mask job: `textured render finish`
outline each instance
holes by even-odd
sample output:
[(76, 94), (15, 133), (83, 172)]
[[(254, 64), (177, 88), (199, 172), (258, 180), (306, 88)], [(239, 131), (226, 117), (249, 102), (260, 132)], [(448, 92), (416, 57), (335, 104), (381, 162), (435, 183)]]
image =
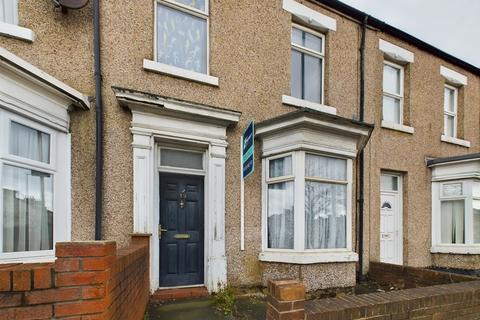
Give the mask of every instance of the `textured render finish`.
[(432, 254), (432, 265), (436, 267), (448, 268), (459, 269), (476, 270), (480, 269), (480, 255), (472, 255), (450, 254)]
[[(0, 45), (23, 59), (81, 92), (90, 96), (94, 96), (93, 67), (91, 4), (82, 10), (70, 11), (67, 15), (55, 10), (51, 1), (23, 0), (19, 3), (19, 25), (33, 30), (36, 34), (36, 40), (32, 43), (0, 36)], [(94, 238), (94, 223), (95, 177), (94, 173), (95, 159), (95, 112), (92, 104), (92, 110), (86, 111), (75, 109), (70, 113), (71, 120), (72, 146), (72, 240), (90, 240)]]
[(313, 265), (297, 265), (278, 263), (262, 263), (264, 269), (263, 274), (262, 284), (266, 286), (268, 279), (290, 279), (299, 280), (304, 283), (307, 292), (319, 289), (335, 288), (350, 287), (355, 286), (356, 279), (355, 276), (355, 263), (332, 263)]
[[(110, 86), (119, 86), (239, 111), (243, 114), (238, 125), (227, 130), (229, 144), (226, 163), (226, 244), (228, 281), (235, 285), (259, 285), (269, 277), (294, 275), (305, 280), (309, 289), (327, 286), (340, 287), (354, 285), (355, 263), (301, 266), (297, 266), (258, 262), (261, 245), (261, 149), (256, 145), (255, 173), (245, 181), (245, 251), (240, 251), (239, 172), (239, 136), (249, 120), (261, 121), (297, 109), (281, 104), (281, 95), (290, 93), (290, 45), (291, 15), (282, 9), (282, 1), (255, 1), (210, 0), (210, 74), (219, 78), (219, 86), (215, 87), (142, 70), (143, 59), (153, 60), (153, 0), (118, 1), (101, 1), (103, 91), (105, 114), (105, 184), (103, 233), (105, 239), (116, 240), (120, 246), (126, 246), (133, 228), (132, 200), (132, 139), (129, 129), (132, 114), (119, 106)], [(379, 178), (381, 169), (405, 173), (404, 186), (404, 262), (412, 266), (428, 266), (432, 264), (430, 252), (430, 218), (431, 214), (430, 173), (424, 162), (425, 156), (446, 156), (480, 151), (479, 140), (480, 78), (373, 29), (368, 29), (366, 43), (366, 122), (377, 124), (371, 140), (365, 151), (365, 208), (364, 261), (379, 260)], [(50, 1), (24, 0), (20, 6), (20, 24), (34, 30), (38, 38), (33, 44), (0, 37), (0, 44), (9, 50), (77, 89), (90, 95), (94, 94), (92, 44), (91, 7), (63, 14), (54, 11)], [(337, 31), (326, 34), (325, 104), (335, 107), (339, 115), (349, 118), (359, 116), (359, 50), (361, 30), (359, 23), (309, 1), (298, 1), (337, 20)], [(95, 114), (93, 110), (86, 112), (72, 112), (73, 159), (72, 196), (73, 239), (78, 240), (93, 239), (94, 214)], [(379, 37), (415, 53), (415, 62), (408, 67), (406, 83), (406, 122), (416, 129), (413, 135), (380, 128), (381, 116), (383, 56), (378, 47)], [(463, 137), (473, 143), (470, 149), (440, 142), (443, 125), (443, 79), (439, 71), (441, 64), (468, 76), (468, 84), (463, 91), (465, 111)], [(352, 199), (354, 222), (356, 201)], [(354, 248), (356, 236), (353, 231)]]

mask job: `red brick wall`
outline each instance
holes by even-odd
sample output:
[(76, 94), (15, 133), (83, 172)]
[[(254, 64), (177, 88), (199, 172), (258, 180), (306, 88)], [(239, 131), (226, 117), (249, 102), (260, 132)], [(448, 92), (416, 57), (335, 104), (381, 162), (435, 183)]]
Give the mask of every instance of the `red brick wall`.
[(145, 310), (149, 297), (149, 236), (133, 236), (131, 245), (125, 249), (116, 250), (115, 242), (104, 241), (94, 242), (68, 242), (56, 244), (56, 263), (44, 264), (18, 264), (0, 265), (0, 319), (117, 319), (136, 320), (143, 319)]

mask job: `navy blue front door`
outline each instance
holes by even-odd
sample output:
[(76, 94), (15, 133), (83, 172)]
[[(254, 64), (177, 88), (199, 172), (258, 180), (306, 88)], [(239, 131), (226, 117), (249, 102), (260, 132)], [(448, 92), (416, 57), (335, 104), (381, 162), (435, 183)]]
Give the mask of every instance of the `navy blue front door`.
[(160, 178), (160, 224), (159, 228), (160, 242), (160, 286), (177, 286), (203, 284), (204, 280), (204, 181), (203, 177), (161, 173)]

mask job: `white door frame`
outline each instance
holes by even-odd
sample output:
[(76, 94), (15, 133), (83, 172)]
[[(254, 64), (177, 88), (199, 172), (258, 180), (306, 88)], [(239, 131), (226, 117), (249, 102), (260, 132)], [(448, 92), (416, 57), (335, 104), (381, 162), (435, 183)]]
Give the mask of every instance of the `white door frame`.
[[(397, 248), (399, 253), (399, 257), (397, 259), (397, 265), (403, 265), (403, 254), (404, 256), (403, 247), (403, 240), (404, 242), (403, 233), (403, 216), (404, 212), (403, 207), (403, 175), (398, 173), (391, 172), (385, 171), (381, 171), (381, 176), (385, 175), (388, 176), (394, 176), (398, 178), (398, 191), (386, 190), (382, 190), (380, 185), (380, 229), (379, 227), (380, 244), (381, 246), (381, 221), (382, 217), (381, 212), (381, 202), (382, 194), (389, 194), (397, 196), (399, 202), (398, 206), (400, 211), (396, 216), (396, 225), (398, 225), (398, 229), (399, 237), (398, 246)], [(381, 258), (381, 251), (379, 257)]]
[(130, 130), (133, 136), (133, 216), (135, 233), (151, 233), (150, 244), (150, 287), (151, 293), (159, 288), (159, 248), (158, 229), (159, 207), (158, 174), (156, 144), (160, 142), (173, 143), (177, 145), (205, 150), (205, 180), (204, 184), (205, 198), (205, 233), (204, 237), (205, 245), (205, 285), (209, 292), (216, 292), (227, 283), (226, 270), (225, 241), (225, 165), (227, 142), (226, 130), (228, 125), (239, 121), (240, 113), (232, 111), (172, 99), (119, 88), (114, 88), (116, 96), (121, 105), (129, 108), (132, 113), (132, 120)]

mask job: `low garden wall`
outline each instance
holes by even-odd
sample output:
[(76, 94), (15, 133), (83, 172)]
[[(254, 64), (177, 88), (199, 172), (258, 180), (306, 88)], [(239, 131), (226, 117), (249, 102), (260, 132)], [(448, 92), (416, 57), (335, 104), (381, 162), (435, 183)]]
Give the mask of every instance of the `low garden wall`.
[[(393, 275), (387, 277), (389, 265), (378, 264), (373, 267), (378, 279), (396, 279), (397, 276), (403, 279), (405, 285), (434, 284), (429, 286), (386, 292), (356, 295), (345, 295), (340, 297), (305, 301), (305, 291), (302, 283), (294, 280), (268, 281), (267, 320), (334, 319), (424, 319), (480, 319), (480, 280), (477, 278), (453, 275), (447, 273), (430, 270), (424, 270), (425, 272), (410, 270), (416, 268), (406, 268), (401, 272), (399, 268), (392, 268)], [(457, 283), (450, 282), (461, 281)]]
[(143, 318), (149, 297), (149, 235), (134, 235), (130, 246), (124, 249), (116, 250), (116, 242), (108, 241), (82, 242), (65, 242), (56, 244), (56, 259), (55, 263), (33, 264), (18, 264), (0, 265), (0, 319), (126, 319), (139, 320)]

